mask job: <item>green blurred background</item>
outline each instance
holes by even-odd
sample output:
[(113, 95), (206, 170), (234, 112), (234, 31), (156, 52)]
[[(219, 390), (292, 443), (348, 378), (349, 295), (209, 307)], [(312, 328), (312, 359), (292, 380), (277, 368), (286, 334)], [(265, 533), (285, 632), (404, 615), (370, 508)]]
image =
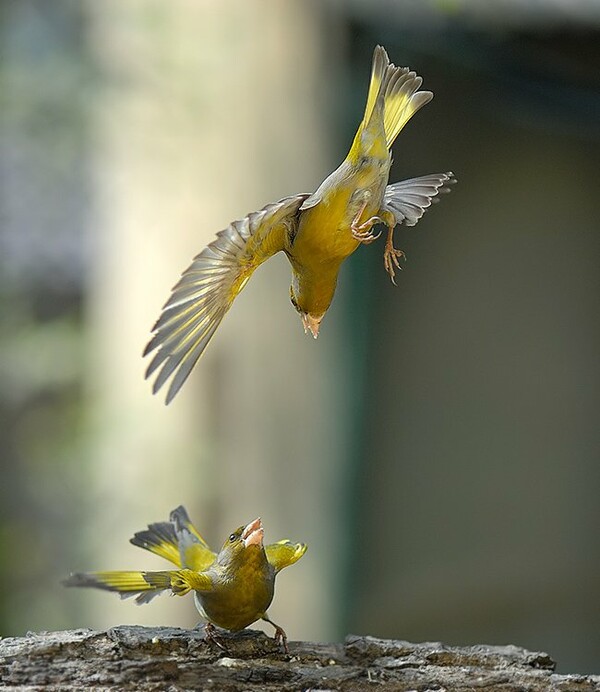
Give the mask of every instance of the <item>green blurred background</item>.
[[(311, 549), (298, 565), (281, 575), (271, 615), (295, 639), (337, 639), (349, 632), (455, 644), (510, 643), (549, 651), (563, 671), (600, 672), (599, 430), (600, 258), (600, 5), (596, 2), (356, 0), (350, 2), (121, 0), (1, 0), (0, 10), (0, 635), (16, 635), (31, 630), (138, 623), (192, 626), (197, 620), (191, 599), (162, 599), (142, 609), (104, 593), (67, 591), (58, 582), (71, 570), (161, 567), (161, 561), (128, 545), (128, 537), (183, 502), (208, 540), (217, 546), (232, 528), (261, 514), (269, 540), (287, 537), (308, 542)], [(382, 268), (382, 243), (357, 251), (342, 273), (338, 294), (317, 343), (305, 336), (288, 299), (289, 270), (282, 256), (262, 267), (241, 295), (183, 392), (168, 409), (143, 380), (142, 349), (168, 291), (189, 261), (227, 222), (286, 194), (312, 190), (344, 157), (364, 107), (372, 49), (383, 43), (394, 62), (417, 69), (435, 96), (396, 141), (391, 180), (454, 169), (460, 184), (413, 229), (400, 230), (396, 239), (408, 259), (394, 289)]]

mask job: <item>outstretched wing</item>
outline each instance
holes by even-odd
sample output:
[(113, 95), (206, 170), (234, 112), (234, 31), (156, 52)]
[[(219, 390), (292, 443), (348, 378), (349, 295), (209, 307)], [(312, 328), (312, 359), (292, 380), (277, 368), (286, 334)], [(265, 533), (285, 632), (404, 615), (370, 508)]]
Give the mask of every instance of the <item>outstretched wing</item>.
[(308, 545), (300, 543), (293, 543), (288, 540), (283, 540), (276, 543), (265, 546), (265, 550), (268, 562), (274, 567), (276, 573), (293, 564), (303, 556), (307, 549)]
[(191, 590), (208, 591), (212, 590), (212, 581), (209, 575), (198, 573), (186, 569), (174, 571), (109, 571), (71, 574), (63, 583), (67, 587), (91, 587), (118, 593), (122, 598), (135, 597), (135, 602), (139, 605), (150, 602), (155, 596), (166, 590), (178, 595), (184, 595)]
[(123, 598), (135, 597), (135, 602), (139, 605), (148, 603), (156, 596), (162, 592), (171, 588), (169, 573), (163, 572), (164, 577), (151, 583), (144, 578), (147, 573), (138, 571), (106, 571), (102, 572), (78, 573), (70, 575), (62, 584), (71, 587), (90, 587), (115, 592)]
[(395, 183), (387, 186), (385, 192), (381, 210), (392, 214), (397, 224), (403, 224), (409, 226), (415, 225), (432, 203), (439, 201), (436, 197), (439, 193), (450, 192), (451, 186), (457, 182), (452, 172), (438, 174), (432, 174)]
[(161, 522), (149, 524), (147, 529), (136, 533), (130, 540), (132, 544), (147, 550), (173, 563), (178, 567), (191, 569), (200, 572), (208, 568), (216, 559), (216, 555), (209, 547), (192, 523), (184, 507), (180, 506), (171, 512), (169, 522)]
[(284, 248), (286, 235), (294, 230), (299, 207), (308, 195), (301, 194), (283, 199), (230, 224), (196, 257), (173, 289), (170, 297), (153, 329), (154, 335), (144, 351), (144, 356), (158, 348), (146, 372), (147, 378), (160, 368), (152, 388), (155, 393), (172, 377), (166, 399), (168, 405), (187, 378), (237, 295), (243, 288), (253, 272), (261, 263)]
[(170, 520), (173, 527), (177, 542), (180, 558), (181, 566), (197, 572), (202, 572), (212, 565), (217, 556), (209, 547), (192, 523), (184, 507), (181, 505), (170, 513)]

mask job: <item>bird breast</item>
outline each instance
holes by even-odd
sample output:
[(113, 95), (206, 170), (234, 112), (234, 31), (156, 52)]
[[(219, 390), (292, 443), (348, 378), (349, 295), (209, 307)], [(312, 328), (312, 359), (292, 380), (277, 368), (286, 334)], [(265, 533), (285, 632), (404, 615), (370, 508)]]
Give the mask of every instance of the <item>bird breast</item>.
[(274, 590), (274, 574), (272, 568), (262, 572), (258, 572), (222, 583), (211, 592), (195, 592), (194, 596), (197, 609), (205, 619), (217, 626), (230, 631), (240, 631), (257, 620), (266, 612), (273, 598)]

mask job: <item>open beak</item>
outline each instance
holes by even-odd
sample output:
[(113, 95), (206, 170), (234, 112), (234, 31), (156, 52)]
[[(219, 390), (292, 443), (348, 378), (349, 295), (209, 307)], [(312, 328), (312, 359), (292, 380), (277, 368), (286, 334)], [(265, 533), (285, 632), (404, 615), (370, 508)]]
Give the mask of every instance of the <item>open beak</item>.
[(264, 531), (260, 517), (259, 517), (247, 525), (244, 529), (241, 536), (245, 547), (252, 545), (262, 546)]
[(301, 317), (304, 328), (305, 334), (309, 332), (312, 334), (315, 339), (318, 337), (319, 332), (320, 324), (324, 316), (315, 317), (309, 314), (305, 313), (301, 313)]

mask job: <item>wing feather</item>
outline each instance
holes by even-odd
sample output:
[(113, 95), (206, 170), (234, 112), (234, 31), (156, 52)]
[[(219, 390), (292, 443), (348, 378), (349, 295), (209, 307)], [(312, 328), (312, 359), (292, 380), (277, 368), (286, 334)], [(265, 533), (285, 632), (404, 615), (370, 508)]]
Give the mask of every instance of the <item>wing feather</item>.
[(135, 533), (129, 542), (134, 545), (149, 551), (173, 563), (178, 567), (182, 567), (176, 534), (172, 522), (156, 522), (148, 525), (147, 529)]
[(171, 512), (170, 519), (177, 542), (181, 566), (197, 572), (202, 572), (212, 565), (217, 556), (211, 549), (192, 523), (184, 507), (180, 506)]
[(457, 182), (452, 172), (438, 174), (432, 174), (395, 183), (387, 186), (382, 205), (382, 210), (390, 212), (394, 217), (396, 223), (411, 226), (416, 224), (433, 202), (437, 202), (436, 196), (441, 192), (450, 192), (452, 187), (448, 187)]
[(138, 532), (129, 540), (132, 544), (147, 550), (168, 560), (180, 568), (186, 568), (199, 572), (206, 570), (216, 560), (216, 555), (211, 549), (191, 521), (185, 508), (181, 505), (170, 512), (169, 522), (160, 522), (149, 524), (147, 529)]
[(302, 194), (283, 199), (230, 224), (196, 257), (175, 286), (153, 329), (154, 334), (145, 349), (144, 356), (156, 351), (146, 371), (147, 378), (159, 370), (153, 386), (154, 394), (172, 377), (165, 403), (170, 402), (186, 380), (237, 295), (243, 288), (253, 272), (261, 263), (285, 247), (287, 234), (293, 233), (299, 208), (308, 195)]
[[(80, 573), (71, 574), (63, 583), (65, 586), (90, 587), (115, 592), (119, 594), (121, 598), (135, 597), (135, 602), (140, 605), (148, 603), (157, 595), (166, 590), (171, 589), (171, 576), (176, 572), (161, 572), (119, 571), (101, 571), (103, 572)], [(148, 579), (148, 575), (160, 575), (160, 578)]]
[(265, 546), (265, 551), (269, 562), (274, 568), (276, 573), (293, 564), (301, 558), (307, 550), (308, 546), (302, 543), (293, 543), (288, 540), (281, 540), (279, 542)]

